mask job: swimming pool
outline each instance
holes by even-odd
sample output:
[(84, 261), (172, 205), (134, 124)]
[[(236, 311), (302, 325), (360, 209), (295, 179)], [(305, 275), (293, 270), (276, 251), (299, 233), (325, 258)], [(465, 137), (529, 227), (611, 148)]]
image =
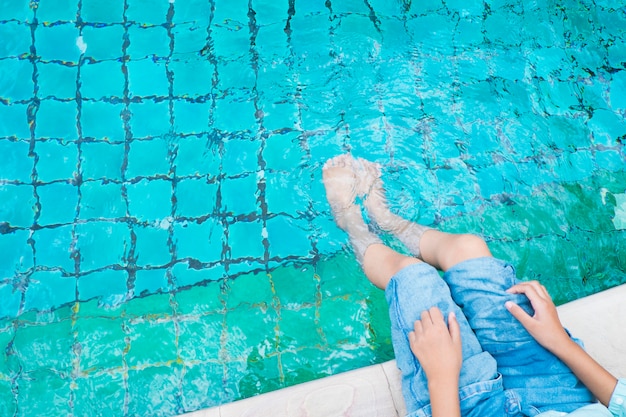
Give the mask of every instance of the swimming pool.
[(392, 358), (384, 299), (361, 275), (344, 235), (334, 224), (322, 189), (320, 168), (327, 158), (347, 151), (381, 163), (394, 211), (449, 231), (472, 231), (485, 235), (496, 255), (511, 259), (523, 277), (542, 279), (560, 303), (625, 282), (626, 185), (624, 142), (626, 135), (626, 18), (623, 2), (553, 1), (546, 5), (516, 1), (493, 1), (468, 5), (461, 1), (253, 1), (143, 0), (0, 1), (0, 245), (3, 255), (0, 264), (0, 415), (172, 415), (230, 401)]

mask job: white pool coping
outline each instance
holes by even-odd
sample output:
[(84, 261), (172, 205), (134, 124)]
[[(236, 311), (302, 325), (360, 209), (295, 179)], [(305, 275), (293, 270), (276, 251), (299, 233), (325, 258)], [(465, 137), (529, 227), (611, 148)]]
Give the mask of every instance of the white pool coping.
[[(383, 363), (301, 384), (216, 407), (185, 414), (185, 417), (331, 417), (337, 416), (352, 417), (401, 417), (405, 415), (405, 408), (401, 393), (400, 374), (393, 360)], [(562, 305), (558, 309), (561, 320), (574, 336), (584, 340), (587, 351), (616, 377), (626, 377), (626, 332), (625, 328), (626, 316), (626, 284)]]

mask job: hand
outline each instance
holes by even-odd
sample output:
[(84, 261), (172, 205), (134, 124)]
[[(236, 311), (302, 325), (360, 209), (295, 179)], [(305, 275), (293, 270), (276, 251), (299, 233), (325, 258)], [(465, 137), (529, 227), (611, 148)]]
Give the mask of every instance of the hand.
[(518, 305), (511, 301), (508, 301), (504, 304), (509, 311), (540, 344), (548, 350), (553, 351), (565, 343), (571, 340), (569, 336), (563, 327), (559, 319), (556, 307), (545, 287), (536, 281), (531, 281), (518, 284), (506, 291), (513, 294), (525, 294), (530, 301), (535, 312), (532, 317), (527, 313)]
[(429, 383), (438, 379), (449, 381), (458, 380), (462, 363), (462, 349), (460, 329), (454, 313), (450, 313), (448, 317), (449, 326), (446, 326), (442, 313), (437, 307), (433, 307), (428, 311), (422, 312), (421, 319), (414, 322), (414, 331), (409, 333), (409, 339), (411, 350), (419, 361), (426, 374)]

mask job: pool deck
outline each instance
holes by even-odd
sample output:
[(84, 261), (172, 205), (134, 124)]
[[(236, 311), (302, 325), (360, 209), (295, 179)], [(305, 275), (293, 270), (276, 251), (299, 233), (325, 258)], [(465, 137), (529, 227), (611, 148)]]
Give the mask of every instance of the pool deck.
[[(400, 374), (393, 360), (384, 363), (355, 370), (212, 408), (185, 414), (184, 417), (233, 417), (237, 416), (262, 417), (332, 417), (336, 416), (357, 417), (400, 417), (405, 415), (405, 408), (401, 393)], [(616, 377), (626, 377), (626, 334), (623, 323), (626, 318), (626, 284), (563, 305), (558, 308), (560, 319), (573, 335), (584, 340), (587, 351)]]

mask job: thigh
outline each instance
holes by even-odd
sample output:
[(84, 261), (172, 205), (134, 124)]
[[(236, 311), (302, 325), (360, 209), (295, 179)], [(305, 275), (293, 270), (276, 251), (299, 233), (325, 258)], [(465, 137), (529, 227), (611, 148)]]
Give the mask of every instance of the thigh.
[(488, 416), (486, 410), (503, 410), (503, 397), (502, 382), (498, 375), (495, 361), (489, 353), (483, 351), (467, 320), (452, 298), (448, 287), (434, 268), (424, 263), (419, 263), (404, 268), (393, 277), (387, 286), (385, 293), (388, 302), (392, 329), (392, 338), (397, 364), (402, 374), (402, 388), (408, 413), (421, 413), (430, 406), (427, 381), (418, 361), (410, 350), (408, 335), (413, 329), (414, 321), (420, 318), (421, 312), (435, 305), (443, 312), (445, 318), (453, 310), (460, 325), (463, 350), (463, 364), (459, 383), (460, 387), (461, 405), (465, 410), (464, 415), (477, 415)]

